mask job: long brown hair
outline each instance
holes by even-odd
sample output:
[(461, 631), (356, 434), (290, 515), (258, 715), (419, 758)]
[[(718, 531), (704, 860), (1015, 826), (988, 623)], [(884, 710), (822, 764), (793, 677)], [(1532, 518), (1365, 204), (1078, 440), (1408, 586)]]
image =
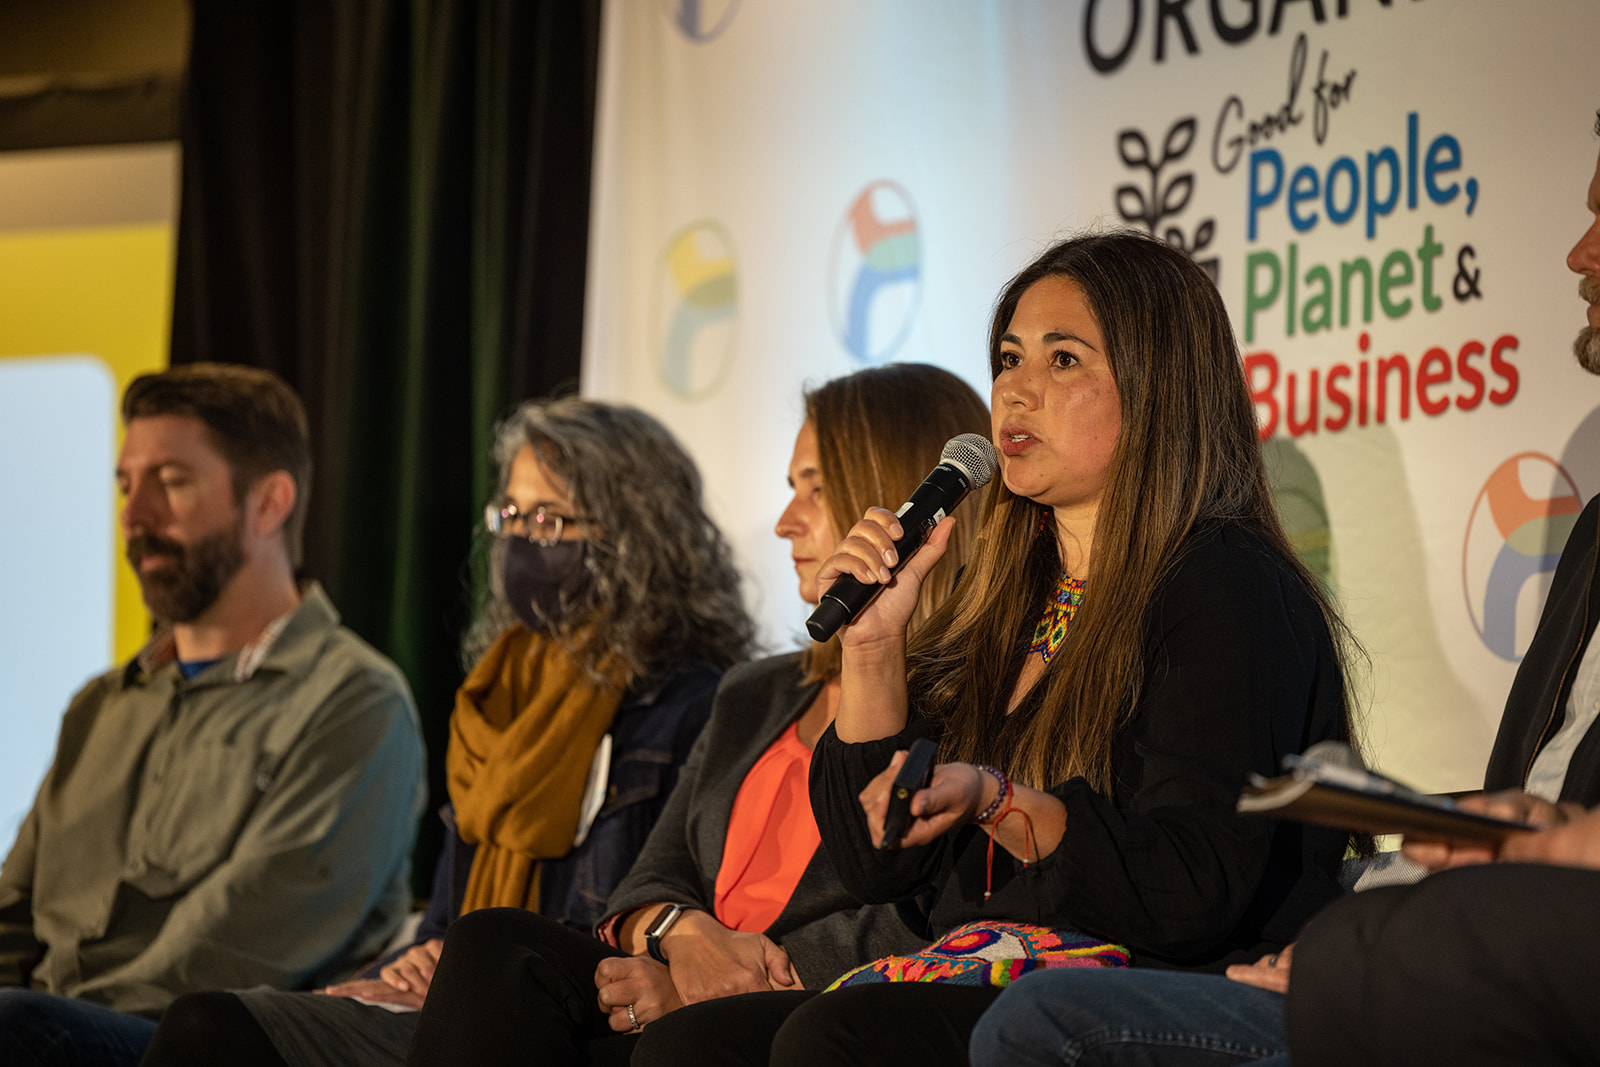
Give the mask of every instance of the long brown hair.
[[(989, 412), (973, 388), (949, 371), (925, 364), (888, 364), (835, 379), (805, 394), (806, 417), (816, 429), (825, 503), (835, 536), (842, 537), (871, 506), (894, 508), (906, 500), (938, 461), (946, 441), (964, 432), (989, 436)], [(912, 627), (919, 626), (946, 600), (970, 554), (978, 522), (979, 509), (973, 500), (955, 511), (956, 524), (945, 556), (926, 578)], [(828, 680), (840, 672), (840, 650), (837, 637), (825, 643), (808, 645), (803, 660), (806, 682)]]
[[(999, 723), (1022, 667), (1018, 636), (1030, 631), (1061, 569), (1053, 523), (1043, 508), (1010, 492), (997, 477), (986, 497), (979, 537), (962, 596), (948, 600), (910, 644), (909, 684), (924, 711), (944, 726), (940, 759), (997, 763), (1036, 788), (1080, 774), (1103, 794), (1111, 789), (1111, 742), (1140, 695), (1146, 612), (1192, 529), (1218, 519), (1246, 527), (1280, 556), (1284, 570), (1318, 604), (1343, 661), (1354, 642), (1315, 578), (1296, 557), (1280, 524), (1261, 457), (1255, 419), (1231, 325), (1216, 287), (1188, 256), (1155, 239), (1128, 230), (1073, 237), (1052, 246), (1008, 283), (995, 306), (989, 344), (991, 376), (999, 372), (1000, 341), (1025, 290), (1046, 277), (1064, 277), (1079, 285), (1100, 327), (1120, 398), (1121, 426), (1096, 520), (1086, 591), (1070, 637), (1016, 711)], [(1351, 733), (1346, 697), (1345, 738)]]

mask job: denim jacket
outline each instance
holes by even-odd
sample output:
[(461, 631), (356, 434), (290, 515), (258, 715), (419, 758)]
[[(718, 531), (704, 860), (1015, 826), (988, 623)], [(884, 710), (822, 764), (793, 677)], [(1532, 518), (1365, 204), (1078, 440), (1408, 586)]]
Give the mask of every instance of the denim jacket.
[[(707, 720), (721, 672), (706, 664), (695, 664), (647, 689), (635, 688), (626, 694), (614, 717), (606, 800), (582, 844), (565, 857), (540, 863), (540, 914), (590, 931), (604, 914), (606, 899), (629, 870), (662, 811), (681, 768)], [(453, 807), (448, 804), (439, 812), (449, 831), (434, 871), (431, 900), (412, 943), (443, 937), (450, 922), (459, 915), (475, 850), (456, 831)], [(385, 956), (362, 972), (375, 978), (380, 967), (402, 953), (403, 949)]]

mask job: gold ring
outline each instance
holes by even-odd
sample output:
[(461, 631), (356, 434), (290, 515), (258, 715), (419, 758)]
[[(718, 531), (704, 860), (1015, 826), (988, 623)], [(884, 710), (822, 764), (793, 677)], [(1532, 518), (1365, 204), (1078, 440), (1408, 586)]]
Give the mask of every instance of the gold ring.
[(634, 1005), (630, 1003), (627, 1007), (627, 1012), (630, 1022), (632, 1029), (639, 1029), (639, 1024), (635, 1014)]

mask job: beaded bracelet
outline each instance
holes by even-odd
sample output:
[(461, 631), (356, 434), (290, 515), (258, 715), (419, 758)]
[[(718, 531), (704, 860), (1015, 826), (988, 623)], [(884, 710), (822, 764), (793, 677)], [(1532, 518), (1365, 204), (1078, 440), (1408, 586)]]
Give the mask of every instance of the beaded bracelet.
[(981, 825), (988, 824), (997, 814), (1005, 804), (1012, 792), (1012, 786), (1007, 776), (1002, 771), (995, 767), (987, 765), (979, 765), (976, 769), (994, 776), (998, 783), (997, 794), (993, 801), (981, 812), (975, 818), (975, 823)]

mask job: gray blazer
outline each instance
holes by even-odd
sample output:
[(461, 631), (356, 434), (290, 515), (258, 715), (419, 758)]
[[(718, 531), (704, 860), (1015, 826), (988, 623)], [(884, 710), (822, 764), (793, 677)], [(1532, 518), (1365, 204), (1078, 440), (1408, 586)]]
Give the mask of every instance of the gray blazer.
[[(607, 918), (651, 902), (678, 902), (711, 911), (732, 806), (743, 779), (757, 760), (805, 710), (821, 689), (817, 683), (802, 685), (798, 653), (742, 664), (728, 671), (717, 690), (710, 718), (680, 773), (678, 783), (634, 866), (606, 903)], [(818, 990), (850, 968), (884, 956), (912, 951), (927, 944), (928, 938), (911, 931), (893, 905), (865, 906), (845, 890), (822, 846), (818, 846), (786, 906), (765, 934), (784, 947), (806, 988)]]

